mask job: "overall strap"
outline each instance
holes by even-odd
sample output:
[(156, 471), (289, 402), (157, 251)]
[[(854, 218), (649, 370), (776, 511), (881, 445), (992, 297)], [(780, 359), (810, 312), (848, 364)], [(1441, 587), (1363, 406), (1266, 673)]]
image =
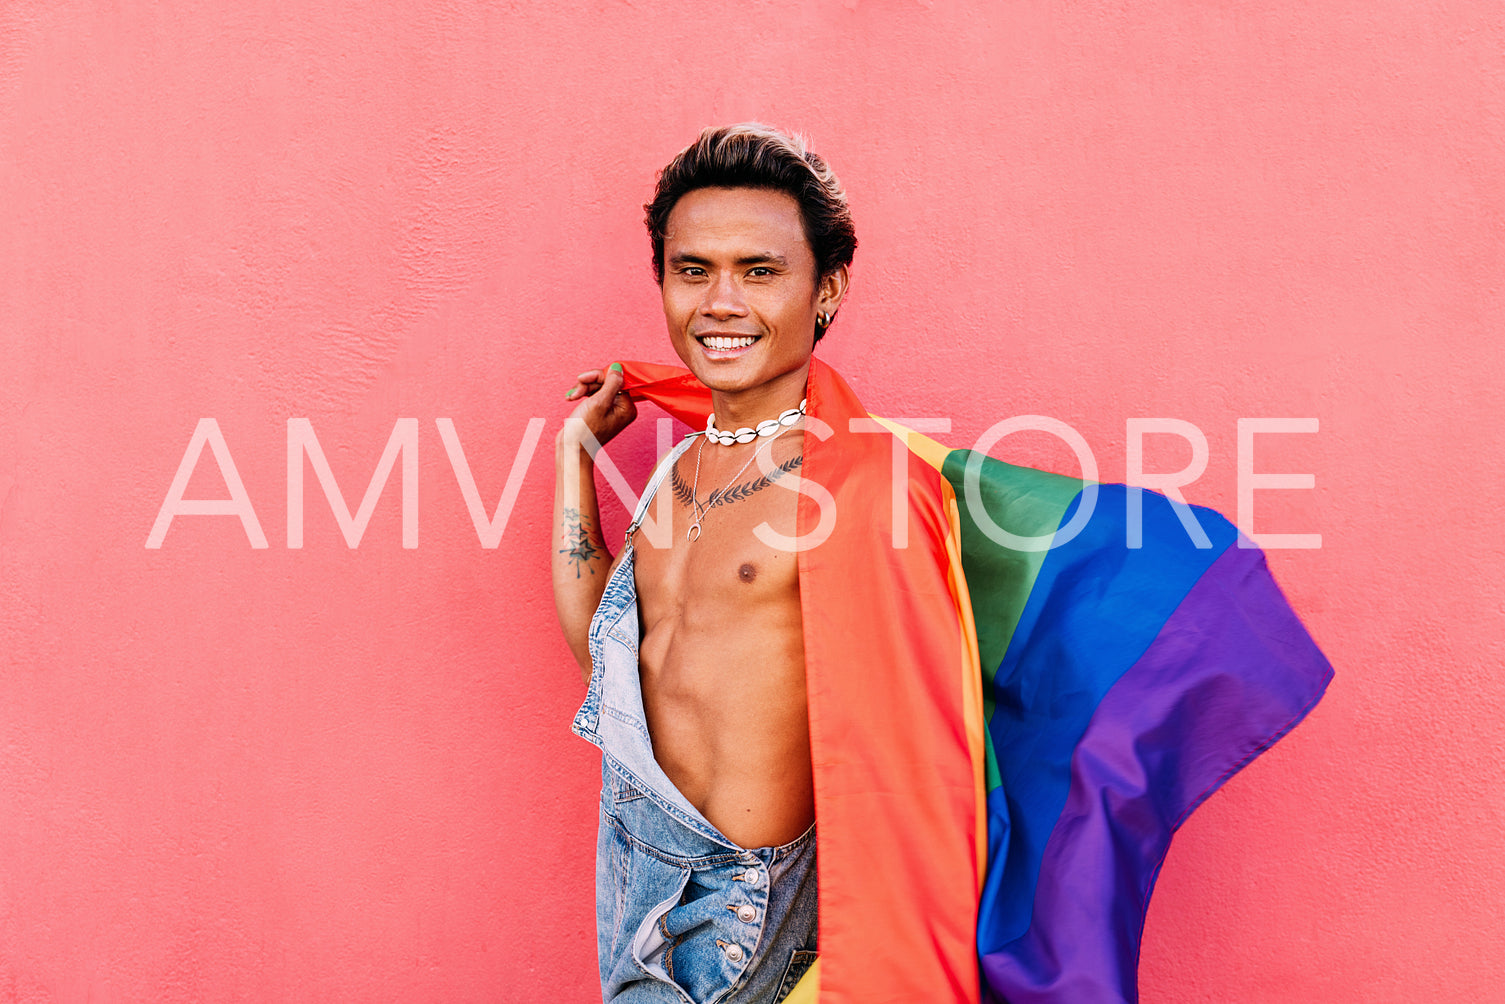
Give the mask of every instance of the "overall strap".
[(631, 522), (624, 533), (624, 543), (630, 543), (632, 536), (641, 523), (649, 505), (665, 477), (673, 468), (678, 459), (703, 432), (694, 432), (689, 434), (667, 454), (656, 470), (646, 486), (635, 511)]

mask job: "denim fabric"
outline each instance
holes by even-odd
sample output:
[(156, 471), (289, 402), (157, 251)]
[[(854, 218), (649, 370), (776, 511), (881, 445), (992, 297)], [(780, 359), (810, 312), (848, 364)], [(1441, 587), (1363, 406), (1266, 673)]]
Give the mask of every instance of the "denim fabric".
[[(639, 618), (634, 576), (634, 555), (629, 528), (627, 545), (590, 626), (589, 639), (593, 668), (588, 694), (574, 721), (573, 731), (602, 748), (602, 780), (596, 868), (598, 954), (604, 1001), (620, 1004), (769, 1004), (782, 1000), (817, 956), (817, 900), (815, 827), (783, 846), (744, 849), (726, 838), (680, 793), (655, 760), (643, 708), (638, 671)], [(692, 436), (672, 452), (645, 491), (633, 521), (634, 529), (667, 469), (693, 440)]]

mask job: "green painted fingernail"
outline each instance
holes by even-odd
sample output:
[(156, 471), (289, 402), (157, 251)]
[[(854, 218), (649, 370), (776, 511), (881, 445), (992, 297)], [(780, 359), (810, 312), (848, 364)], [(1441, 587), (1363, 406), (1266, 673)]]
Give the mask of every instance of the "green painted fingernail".
[(614, 362), (610, 367), (611, 370), (617, 372), (622, 372), (623, 368), (621, 362)]
[(572, 400), (578, 394), (579, 388), (577, 387), (573, 387), (566, 393), (566, 400)]

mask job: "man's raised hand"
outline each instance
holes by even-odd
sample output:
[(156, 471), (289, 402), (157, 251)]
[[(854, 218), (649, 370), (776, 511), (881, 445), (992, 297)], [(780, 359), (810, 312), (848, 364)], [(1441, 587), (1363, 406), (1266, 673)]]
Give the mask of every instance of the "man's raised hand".
[(579, 374), (575, 384), (565, 396), (570, 400), (580, 400), (578, 404), (568, 417), (556, 440), (559, 445), (575, 445), (588, 442), (584, 432), (589, 432), (598, 445), (605, 445), (636, 418), (636, 407), (627, 394), (622, 392), (625, 381), (620, 365), (615, 363), (604, 370), (591, 370)]

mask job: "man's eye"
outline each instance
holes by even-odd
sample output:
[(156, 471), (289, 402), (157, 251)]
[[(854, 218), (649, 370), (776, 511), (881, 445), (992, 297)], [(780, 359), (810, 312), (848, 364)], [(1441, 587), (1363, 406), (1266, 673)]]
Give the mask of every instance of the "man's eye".
[(750, 270), (749, 275), (759, 277), (770, 276), (774, 274), (773, 270), (771, 268), (759, 266)]
[(700, 277), (706, 274), (702, 268), (694, 266), (688, 266), (681, 269), (679, 274), (690, 277)]

